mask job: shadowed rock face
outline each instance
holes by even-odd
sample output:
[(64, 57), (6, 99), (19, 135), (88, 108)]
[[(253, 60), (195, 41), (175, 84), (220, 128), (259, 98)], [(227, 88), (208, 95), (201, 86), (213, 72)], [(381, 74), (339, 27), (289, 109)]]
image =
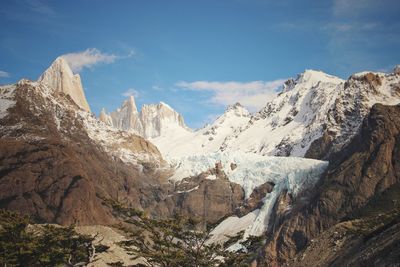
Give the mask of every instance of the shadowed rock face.
[[(315, 188), (315, 192), (305, 201), (299, 197), (293, 201), (291, 212), (284, 214), (276, 213), (275, 220), (269, 234), (269, 238), (265, 247), (263, 259), (258, 261), (260, 265), (279, 266), (283, 264), (294, 264), (291, 260), (296, 257), (298, 253), (310, 245), (312, 239), (317, 237), (340, 222), (347, 220), (356, 213), (361, 211), (374, 199), (384, 195), (386, 191), (399, 184), (400, 180), (400, 106), (385, 106), (378, 104), (373, 106), (368, 117), (363, 122), (360, 131), (344, 149), (330, 157), (330, 165), (326, 174), (319, 185)], [(301, 259), (296, 264), (300, 266), (305, 266)], [(330, 265), (328, 259), (322, 266)], [(317, 263), (311, 260), (307, 264), (315, 264)], [(279, 210), (279, 203), (275, 210)], [(398, 234), (396, 240), (400, 240)], [(371, 232), (374, 227), (370, 226)], [(361, 244), (358, 248), (362, 249)]]
[[(245, 196), (244, 191), (240, 185), (229, 181), (226, 175), (222, 169), (222, 165), (219, 161), (213, 168), (196, 176), (186, 178), (174, 185), (174, 187), (169, 196), (159, 203), (155, 209), (165, 216), (169, 216), (173, 214), (179, 214), (195, 218), (205, 223), (216, 223), (226, 216), (236, 213), (239, 207), (243, 205)], [(207, 179), (211, 175), (216, 178)]]
[[(15, 106), (10, 109), (7, 116), (0, 120), (0, 207), (19, 211), (31, 215), (39, 221), (66, 224), (74, 223), (81, 224), (108, 224), (116, 221), (109, 209), (103, 205), (99, 196), (118, 200), (139, 209), (145, 209), (153, 199), (146, 199), (143, 192), (157, 190), (151, 184), (159, 183), (158, 179), (160, 175), (156, 173), (154, 165), (144, 163), (140, 165), (127, 164), (109, 154), (97, 143), (92, 140), (88, 135), (74, 108), (68, 108), (69, 104), (74, 107), (72, 100), (67, 95), (57, 94), (57, 98), (63, 105), (54, 104), (42, 94), (39, 93), (40, 88), (32, 83), (27, 82), (18, 84), (15, 90)], [(129, 150), (151, 155), (159, 154), (157, 148), (140, 137), (133, 135), (129, 138), (131, 146)]]

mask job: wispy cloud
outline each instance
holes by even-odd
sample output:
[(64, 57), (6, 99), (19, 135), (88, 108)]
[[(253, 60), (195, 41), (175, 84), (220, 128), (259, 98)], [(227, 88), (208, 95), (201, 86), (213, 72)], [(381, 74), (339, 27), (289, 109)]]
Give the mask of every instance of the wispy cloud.
[(84, 68), (90, 68), (100, 63), (107, 63), (105, 64), (113, 63), (119, 56), (113, 54), (109, 54), (103, 53), (99, 50), (95, 48), (89, 48), (84, 51), (66, 54), (62, 56), (67, 60), (69, 65), (74, 72), (80, 72)]
[(396, 12), (396, 10), (398, 7), (398, 0), (378, 0), (380, 1), (372, 0), (334, 0), (332, 7), (332, 15), (339, 18), (348, 18), (353, 19), (357, 17), (363, 17), (368, 16), (372, 14), (376, 14), (381, 12), (386, 13)]
[(10, 74), (8, 72), (4, 71), (0, 71), (0, 78), (6, 78), (10, 77)]
[(352, 15), (353, 16), (358, 15), (358, 14), (363, 12), (372, 6), (377, 1), (371, 0), (334, 0), (332, 10), (334, 16), (338, 16), (339, 17)]
[(320, 29), (328, 36), (327, 48), (332, 56), (332, 63), (338, 66), (339, 69), (350, 71), (376, 67), (378, 54), (371, 52), (382, 46), (382, 39), (386, 46), (392, 46), (400, 43), (399, 30), (396, 25), (397, 23), (390, 22), (390, 19), (383, 19), (394, 17), (400, 6), (398, 0), (382, 0), (378, 1), (372, 0), (333, 0), (331, 8), (331, 20)]
[(122, 95), (125, 97), (134, 96), (136, 98), (138, 98), (140, 96), (140, 92), (137, 90), (133, 88), (130, 88), (126, 90)]
[(158, 85), (154, 85), (153, 84), (152, 89), (156, 91), (160, 91), (164, 89), (160, 86)]
[(212, 82), (208, 81), (202, 81), (188, 82), (182, 81), (175, 84), (175, 86), (183, 89), (199, 91), (208, 91), (213, 93), (210, 102), (219, 105), (227, 105), (239, 102), (250, 110), (253, 111), (257, 110), (264, 106), (267, 102), (275, 97), (278, 89), (282, 85), (285, 80), (279, 79), (280, 80), (268, 81), (262, 81), (240, 82), (235, 81), (223, 82), (216, 81)]
[(40, 15), (53, 16), (53, 18), (57, 14), (53, 8), (47, 4), (43, 3), (43, 1), (37, 0), (26, 0), (25, 2), (30, 10), (37, 13), (42, 14)]

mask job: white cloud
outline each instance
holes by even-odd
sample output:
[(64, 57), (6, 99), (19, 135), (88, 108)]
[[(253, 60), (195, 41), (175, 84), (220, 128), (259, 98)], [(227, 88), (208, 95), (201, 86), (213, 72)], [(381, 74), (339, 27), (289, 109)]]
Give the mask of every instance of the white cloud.
[(212, 103), (225, 106), (239, 102), (250, 110), (255, 111), (261, 108), (269, 101), (273, 99), (276, 95), (276, 90), (281, 86), (285, 80), (280, 79), (273, 81), (263, 81), (241, 82), (232, 81), (228, 82), (217, 82), (202, 81), (188, 82), (182, 81), (175, 84), (177, 87), (190, 90), (201, 91), (209, 91), (213, 93), (213, 95), (210, 100)]
[(67, 61), (73, 72), (78, 72), (82, 70), (84, 68), (90, 68), (97, 64), (102, 63), (107, 63), (105, 64), (113, 63), (118, 57), (117, 55), (111, 54), (106, 54), (95, 48), (89, 48), (84, 51), (73, 53), (69, 53), (62, 56), (67, 60)]
[(140, 96), (140, 92), (133, 88), (130, 88), (126, 90), (122, 95), (125, 97), (134, 96), (136, 98), (138, 98)]
[(0, 78), (6, 78), (10, 77), (10, 74), (8, 72), (4, 71), (0, 71)]

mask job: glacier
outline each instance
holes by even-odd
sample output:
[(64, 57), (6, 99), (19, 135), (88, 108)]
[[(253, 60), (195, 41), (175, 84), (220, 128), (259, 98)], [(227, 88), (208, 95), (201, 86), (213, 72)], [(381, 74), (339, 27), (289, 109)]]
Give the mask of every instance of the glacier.
[[(286, 190), (295, 197), (301, 192), (314, 186), (328, 166), (328, 162), (324, 161), (293, 157), (284, 157), (264, 156), (257, 154), (237, 151), (235, 152), (221, 152), (209, 153), (198, 155), (185, 156), (178, 158), (169, 158), (168, 160), (175, 171), (174, 175), (170, 177), (170, 181), (177, 182), (186, 177), (193, 176), (214, 167), (217, 162), (220, 162), (225, 173), (230, 181), (241, 185), (245, 192), (245, 197), (248, 198), (256, 187), (268, 182), (273, 182), (275, 185), (272, 192), (267, 194), (263, 200), (264, 204), (260, 209), (253, 211), (242, 217), (232, 216), (227, 218), (218, 225), (212, 232), (213, 237), (209, 240), (216, 243), (226, 239), (225, 235), (233, 235), (243, 230), (245, 231), (244, 238), (251, 235), (260, 236), (267, 230), (269, 218), (272, 210), (279, 195)], [(238, 165), (233, 169), (230, 167), (232, 163)]]

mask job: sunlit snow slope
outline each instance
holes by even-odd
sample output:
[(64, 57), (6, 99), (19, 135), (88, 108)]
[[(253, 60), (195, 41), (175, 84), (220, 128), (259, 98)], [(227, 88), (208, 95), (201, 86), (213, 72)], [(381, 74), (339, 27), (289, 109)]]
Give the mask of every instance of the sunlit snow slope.
[(324, 135), (329, 135), (330, 140), (335, 140), (333, 145), (335, 150), (346, 144), (357, 131), (372, 105), (376, 103), (391, 105), (400, 103), (400, 74), (397, 69), (392, 73), (379, 73), (365, 72), (353, 75), (346, 81), (319, 71), (307, 70), (294, 79), (290, 79), (285, 82), (282, 90), (273, 101), (266, 103), (265, 107), (255, 114), (251, 114), (239, 104), (230, 107), (212, 124), (193, 132), (176, 129), (172, 131), (166, 131), (163, 135), (150, 139), (160, 150), (165, 157), (174, 157), (220, 151), (240, 151), (272, 156), (294, 156), (303, 157), (313, 142)]

